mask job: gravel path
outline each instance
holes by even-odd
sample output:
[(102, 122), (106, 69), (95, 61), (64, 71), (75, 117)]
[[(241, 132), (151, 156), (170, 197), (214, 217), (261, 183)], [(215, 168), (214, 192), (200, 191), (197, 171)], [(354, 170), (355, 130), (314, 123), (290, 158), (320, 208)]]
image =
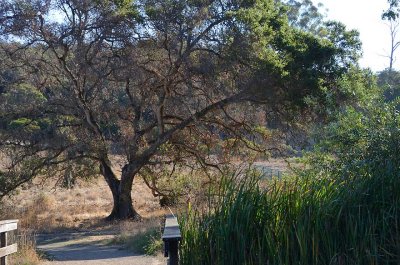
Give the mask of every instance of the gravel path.
[(106, 241), (114, 236), (112, 235), (85, 235), (87, 234), (77, 235), (69, 236), (64, 235), (60, 236), (53, 235), (44, 237), (38, 237), (37, 240), (38, 249), (42, 250), (51, 257), (54, 261), (48, 261), (41, 263), (44, 265), (59, 265), (63, 264), (68, 265), (100, 265), (104, 264), (123, 265), (163, 265), (167, 263), (163, 257), (153, 257), (142, 255), (136, 255), (129, 251), (123, 249), (119, 246), (108, 245)]

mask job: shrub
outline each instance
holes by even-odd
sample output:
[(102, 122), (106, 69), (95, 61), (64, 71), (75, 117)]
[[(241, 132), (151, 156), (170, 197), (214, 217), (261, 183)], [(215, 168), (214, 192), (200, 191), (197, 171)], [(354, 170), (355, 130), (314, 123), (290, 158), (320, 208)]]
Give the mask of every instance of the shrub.
[(125, 224), (120, 233), (109, 243), (122, 245), (128, 249), (138, 254), (156, 255), (158, 253), (162, 250), (163, 243), (161, 239), (161, 231), (159, 226), (153, 224), (151, 220), (146, 220), (151, 223), (146, 225), (141, 224), (141, 229), (137, 229), (137, 227), (130, 227), (129, 224)]

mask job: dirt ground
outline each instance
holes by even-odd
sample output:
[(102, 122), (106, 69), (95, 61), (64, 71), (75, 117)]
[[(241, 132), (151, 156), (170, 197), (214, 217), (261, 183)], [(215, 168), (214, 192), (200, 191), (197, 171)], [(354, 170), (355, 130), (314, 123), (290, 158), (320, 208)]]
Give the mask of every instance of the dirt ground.
[(46, 253), (52, 260), (42, 262), (43, 265), (59, 265), (63, 264), (68, 265), (99, 265), (103, 264), (124, 265), (159, 265), (166, 264), (166, 260), (161, 255), (155, 256), (138, 255), (115, 245), (109, 245), (107, 240), (114, 236), (112, 233), (100, 235), (92, 235), (85, 233), (75, 233), (73, 234), (62, 234), (58, 235), (54, 234), (43, 236), (37, 238), (37, 245), (38, 249)]

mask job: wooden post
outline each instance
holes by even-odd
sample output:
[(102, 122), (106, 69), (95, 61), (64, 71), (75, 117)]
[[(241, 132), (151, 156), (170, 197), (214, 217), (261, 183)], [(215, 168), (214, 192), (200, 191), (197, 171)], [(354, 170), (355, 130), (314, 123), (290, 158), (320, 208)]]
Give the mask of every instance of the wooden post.
[[(0, 239), (0, 248), (4, 248), (7, 247), (7, 232), (3, 232), (2, 234), (1, 232)], [(7, 258), (7, 256), (5, 256), (0, 258), (0, 265), (8, 265)]]
[(8, 265), (7, 256), (13, 253), (17, 252), (17, 243), (11, 244), (10, 246), (8, 241), (7, 234), (10, 231), (17, 230), (17, 226), (18, 220), (7, 220), (3, 221), (0, 221), (0, 265)]
[(181, 234), (178, 222), (176, 217), (170, 215), (166, 217), (164, 232), (162, 238), (165, 244), (165, 256), (170, 258), (168, 260), (168, 265), (178, 265), (179, 263), (179, 256), (178, 252), (179, 248), (179, 242), (181, 239)]
[(169, 241), (169, 261), (168, 265), (178, 265), (179, 263), (178, 247), (179, 241), (177, 240), (172, 240), (174, 241)]

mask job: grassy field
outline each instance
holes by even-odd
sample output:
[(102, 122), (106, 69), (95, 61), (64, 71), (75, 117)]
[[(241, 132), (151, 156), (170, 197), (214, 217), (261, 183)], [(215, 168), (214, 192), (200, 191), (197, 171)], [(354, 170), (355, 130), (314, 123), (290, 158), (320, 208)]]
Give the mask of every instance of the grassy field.
[[(2, 219), (9, 218), (19, 218), (21, 227), (28, 227), (38, 232), (48, 232), (68, 228), (83, 228), (91, 226), (103, 219), (111, 212), (112, 206), (112, 195), (103, 179), (99, 179), (89, 183), (81, 182), (73, 189), (63, 189), (55, 186), (55, 183), (45, 183), (41, 185), (37, 183), (31, 188), (24, 190), (20, 190), (17, 195), (3, 200), (1, 208), (2, 215)], [(136, 210), (145, 218), (149, 218), (162, 215), (163, 211), (159, 205), (158, 199), (153, 197), (147, 187), (139, 180), (135, 181), (132, 194)]]

